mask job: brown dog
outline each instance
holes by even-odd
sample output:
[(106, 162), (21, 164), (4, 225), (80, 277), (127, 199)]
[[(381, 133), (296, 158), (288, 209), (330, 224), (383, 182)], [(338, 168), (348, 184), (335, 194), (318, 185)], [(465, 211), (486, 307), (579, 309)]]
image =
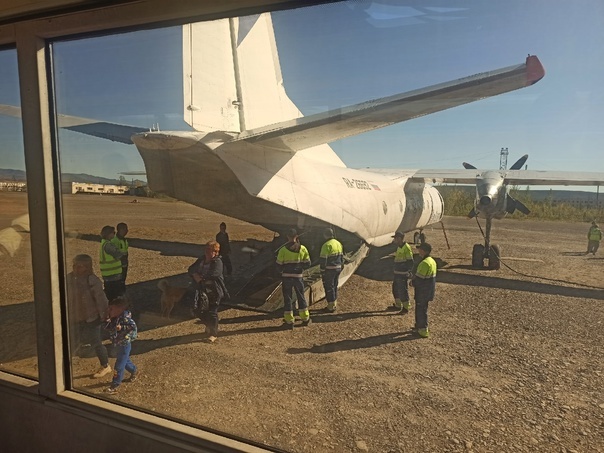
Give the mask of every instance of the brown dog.
[(171, 286), (166, 279), (163, 279), (158, 282), (158, 288), (162, 291), (161, 300), (161, 315), (169, 318), (170, 314), (177, 302), (179, 302), (187, 291), (187, 288)]

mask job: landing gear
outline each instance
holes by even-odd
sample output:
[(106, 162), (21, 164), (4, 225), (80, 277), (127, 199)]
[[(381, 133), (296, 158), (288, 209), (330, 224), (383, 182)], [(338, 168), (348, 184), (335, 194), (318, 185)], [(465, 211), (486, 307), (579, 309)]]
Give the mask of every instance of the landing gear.
[(500, 260), (500, 249), (498, 245), (492, 245), (490, 248), (488, 259), (488, 268), (491, 270), (499, 270), (501, 265)]
[(487, 261), (487, 268), (491, 270), (499, 270), (501, 265), (500, 254), (500, 247), (494, 244), (490, 246), (491, 219), (487, 218), (486, 225), (485, 244), (475, 244), (472, 251), (472, 267), (478, 269), (483, 269), (485, 258)]
[(473, 268), (482, 269), (484, 266), (484, 246), (481, 244), (474, 244), (472, 254), (472, 266)]
[(426, 239), (425, 235), (423, 232), (423, 230), (420, 230), (415, 232), (413, 237), (413, 241), (415, 245), (421, 245), (419, 244), (425, 243)]
[(485, 249), (484, 245), (480, 244), (475, 244), (473, 248), (472, 255), (472, 267), (478, 269), (482, 269), (485, 267), (484, 264), (485, 258), (487, 261), (487, 268), (490, 270), (499, 270), (501, 265), (500, 258), (500, 249), (498, 245), (491, 245), (488, 253), (485, 253)]

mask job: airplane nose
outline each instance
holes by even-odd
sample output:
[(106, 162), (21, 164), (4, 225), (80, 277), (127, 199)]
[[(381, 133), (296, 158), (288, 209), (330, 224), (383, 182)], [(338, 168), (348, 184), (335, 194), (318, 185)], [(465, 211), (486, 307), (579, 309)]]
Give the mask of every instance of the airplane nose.
[(490, 196), (485, 195), (480, 198), (480, 205), (487, 206), (491, 203), (492, 200)]

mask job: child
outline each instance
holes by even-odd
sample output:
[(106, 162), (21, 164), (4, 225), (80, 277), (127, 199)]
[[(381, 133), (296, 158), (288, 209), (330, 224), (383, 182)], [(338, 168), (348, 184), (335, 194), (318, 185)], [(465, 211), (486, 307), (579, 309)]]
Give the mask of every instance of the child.
[(130, 359), (131, 343), (137, 336), (137, 326), (133, 319), (129, 310), (127, 310), (128, 302), (124, 297), (118, 297), (111, 302), (108, 308), (107, 315), (108, 313), (105, 329), (110, 331), (110, 338), (117, 352), (112, 383), (106, 392), (110, 394), (115, 394), (123, 379), (124, 370), (127, 370), (130, 374), (129, 382), (136, 381), (137, 375), (137, 368)]

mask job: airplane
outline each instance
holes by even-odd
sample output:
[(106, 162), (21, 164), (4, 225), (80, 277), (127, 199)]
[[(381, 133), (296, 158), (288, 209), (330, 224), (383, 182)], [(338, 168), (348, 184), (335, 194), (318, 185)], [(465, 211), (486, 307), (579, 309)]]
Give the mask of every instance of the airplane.
[[(183, 25), (183, 114), (192, 131), (167, 131), (117, 124), (60, 114), (57, 125), (69, 130), (136, 146), (143, 160), (150, 190), (281, 233), (293, 227), (305, 232), (308, 240), (330, 226), (348, 250), (357, 248), (356, 258), (339, 280), (343, 285), (369, 251), (368, 247), (390, 245), (394, 231), (410, 232), (441, 221), (443, 214), (443, 200), (437, 189), (416, 170), (380, 170), (348, 168), (328, 144), (336, 140), (533, 85), (544, 77), (545, 71), (537, 56), (531, 55), (522, 63), (322, 113), (304, 116), (287, 95), (283, 82), (270, 13)], [(17, 107), (2, 105), (0, 114), (17, 116), (21, 113)]]
[(510, 195), (510, 185), (545, 185), (549, 186), (558, 185), (597, 186), (604, 185), (604, 173), (590, 172), (580, 172), (538, 171), (520, 170), (529, 157), (526, 153), (512, 165), (509, 170), (495, 170), (477, 171), (476, 167), (466, 162), (462, 164), (466, 170), (421, 169), (409, 179), (418, 182), (465, 184), (474, 184), (476, 188), (474, 206), (467, 216), (471, 218), (479, 217), (487, 220), (484, 234), (485, 244), (474, 244), (472, 252), (472, 267), (482, 270), (486, 259), (488, 269), (495, 270), (500, 269), (501, 261), (501, 251), (499, 245), (491, 244), (490, 239), (493, 219), (501, 219), (517, 210), (527, 215), (531, 212), (526, 205)]

